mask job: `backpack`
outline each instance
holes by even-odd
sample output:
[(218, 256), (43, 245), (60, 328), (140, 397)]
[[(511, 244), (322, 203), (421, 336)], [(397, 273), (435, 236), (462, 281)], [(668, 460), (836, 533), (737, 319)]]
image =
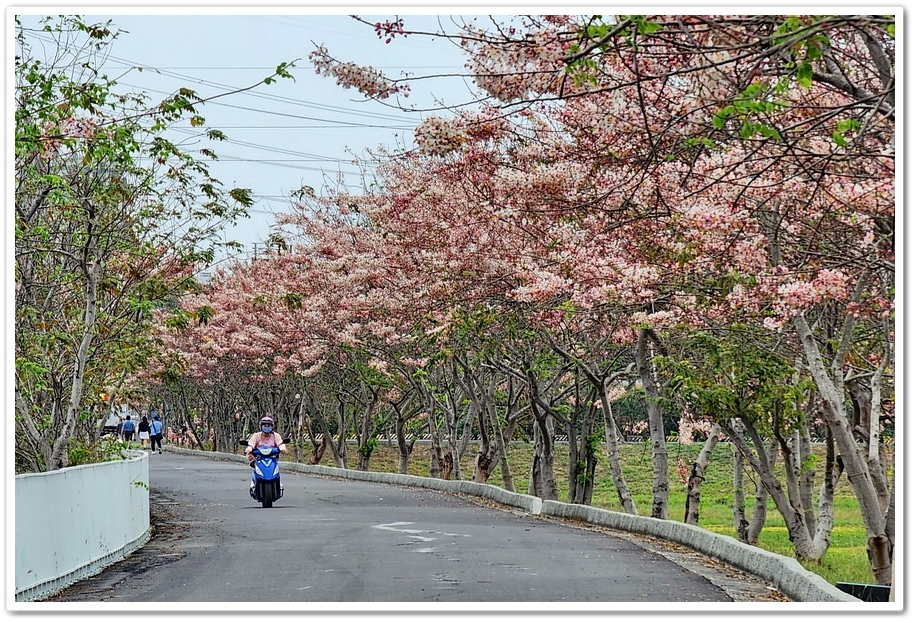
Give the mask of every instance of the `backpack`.
[(134, 431), (134, 422), (131, 420), (125, 420), (123, 424), (122, 430), (127, 433), (130, 433)]

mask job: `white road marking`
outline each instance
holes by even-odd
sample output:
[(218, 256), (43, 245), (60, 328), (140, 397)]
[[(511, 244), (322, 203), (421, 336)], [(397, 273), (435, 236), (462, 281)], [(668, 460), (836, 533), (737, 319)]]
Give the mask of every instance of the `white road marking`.
[(413, 533), (424, 532), (424, 530), (414, 529), (409, 529), (397, 527), (395, 526), (400, 526), (413, 525), (414, 522), (395, 522), (390, 524), (380, 524), (372, 527), (374, 528), (408, 533)]
[(432, 537), (420, 536), (419, 533), (423, 533), (448, 536), (451, 537), (463, 536), (468, 537), (471, 535), (466, 535), (450, 533), (446, 533), (433, 530), (426, 530), (414, 528), (406, 528), (406, 526), (414, 525), (414, 522), (401, 521), (387, 524), (381, 524), (373, 526), (373, 528), (392, 531), (405, 533), (411, 538), (423, 541), (433, 541), (439, 537)]

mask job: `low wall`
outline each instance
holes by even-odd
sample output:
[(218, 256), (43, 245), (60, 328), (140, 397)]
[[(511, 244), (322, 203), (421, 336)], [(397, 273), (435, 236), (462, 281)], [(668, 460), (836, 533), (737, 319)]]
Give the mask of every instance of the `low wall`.
[(135, 450), (130, 459), (66, 468), (50, 472), (15, 476), (15, 602), (27, 602), (42, 599), (80, 580), (97, 574), (107, 566), (123, 558), (147, 542), (150, 534), (149, 473), (148, 453)]
[[(283, 461), (281, 468), (288, 471), (405, 486), (420, 487), (481, 497), (533, 514), (562, 519), (571, 519), (618, 530), (660, 538), (686, 547), (733, 566), (774, 585), (783, 595), (796, 602), (863, 602), (831, 584), (820, 576), (805, 569), (793, 558), (773, 553), (741, 542), (733, 538), (680, 522), (627, 514), (589, 506), (550, 501), (524, 494), (513, 493), (495, 485), (380, 472), (368, 472), (316, 465), (309, 465)], [(236, 454), (203, 452), (170, 447), (171, 451), (231, 461), (248, 462), (244, 456)]]

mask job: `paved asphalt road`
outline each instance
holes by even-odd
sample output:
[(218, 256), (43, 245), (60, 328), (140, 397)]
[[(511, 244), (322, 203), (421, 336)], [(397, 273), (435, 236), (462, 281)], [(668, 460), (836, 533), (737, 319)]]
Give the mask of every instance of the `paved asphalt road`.
[(761, 582), (712, 561), (616, 533), (534, 517), (474, 500), (426, 490), (284, 472), (285, 495), (270, 509), (261, 508), (247, 494), (250, 469), (244, 464), (164, 453), (150, 456), (152, 539), (147, 545), (97, 576), (78, 583), (46, 601), (145, 602), (391, 602), (407, 604), (447, 602), (568, 603), (786, 601)]

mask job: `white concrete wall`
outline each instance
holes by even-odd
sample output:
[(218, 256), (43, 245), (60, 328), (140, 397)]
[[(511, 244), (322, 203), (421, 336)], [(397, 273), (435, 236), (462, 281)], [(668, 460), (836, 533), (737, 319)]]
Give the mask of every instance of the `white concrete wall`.
[(150, 533), (149, 475), (148, 453), (136, 451), (131, 459), (67, 468), (51, 472), (19, 475), (15, 478), (15, 593), (17, 602), (33, 601), (45, 597), (82, 579), (96, 574), (109, 565), (123, 558), (146, 542)]

